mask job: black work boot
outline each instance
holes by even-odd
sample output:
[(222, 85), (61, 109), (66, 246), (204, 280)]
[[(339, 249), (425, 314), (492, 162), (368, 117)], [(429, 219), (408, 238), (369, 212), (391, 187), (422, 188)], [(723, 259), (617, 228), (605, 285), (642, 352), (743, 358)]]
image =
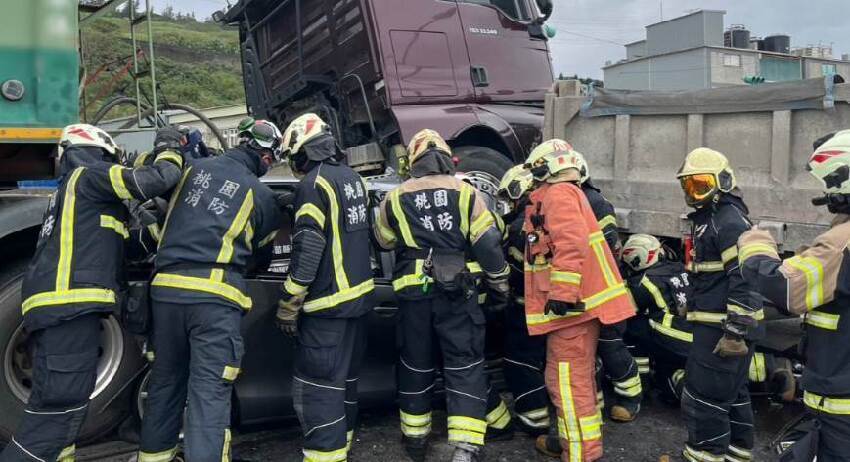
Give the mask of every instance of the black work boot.
[(415, 462), (424, 462), (426, 458), (428, 443), (428, 437), (409, 437), (403, 435), (402, 440), (405, 451), (409, 458)]

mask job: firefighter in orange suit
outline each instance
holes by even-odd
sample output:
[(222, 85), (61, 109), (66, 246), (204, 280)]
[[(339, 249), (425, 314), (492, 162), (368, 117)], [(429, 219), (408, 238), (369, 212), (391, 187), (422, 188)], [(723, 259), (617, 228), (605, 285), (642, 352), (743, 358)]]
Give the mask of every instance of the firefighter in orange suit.
[[(531, 195), (523, 230), (527, 233), (525, 280), (526, 321), (531, 335), (547, 335), (547, 358), (545, 381), (551, 399), (557, 411), (562, 462), (596, 461), (602, 457), (602, 416), (597, 407), (595, 373), (596, 346), (601, 325), (610, 325), (627, 319), (635, 314), (635, 309), (591, 207), (579, 186), (580, 174), (577, 166), (581, 155), (573, 150), (565, 141), (555, 139), (543, 143), (532, 152), (526, 164), (539, 186)], [(536, 446), (542, 452), (555, 455), (559, 450), (557, 441), (544, 435), (538, 438)]]

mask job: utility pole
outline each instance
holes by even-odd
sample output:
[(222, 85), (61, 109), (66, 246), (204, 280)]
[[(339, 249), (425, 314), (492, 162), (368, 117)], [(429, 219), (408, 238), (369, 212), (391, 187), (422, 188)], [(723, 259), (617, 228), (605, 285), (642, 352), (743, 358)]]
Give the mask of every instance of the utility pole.
[(660, 20), (663, 21), (663, 0), (659, 0), (660, 16)]

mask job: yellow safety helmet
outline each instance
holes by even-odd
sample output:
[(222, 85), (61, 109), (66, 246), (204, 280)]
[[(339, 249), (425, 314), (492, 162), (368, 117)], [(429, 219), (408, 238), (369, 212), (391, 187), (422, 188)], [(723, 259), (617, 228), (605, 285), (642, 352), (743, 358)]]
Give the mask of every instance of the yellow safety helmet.
[(330, 128), (319, 116), (313, 113), (306, 113), (293, 120), (283, 134), (282, 151), (283, 157), (292, 156), (298, 153), (303, 145), (320, 136), (330, 134)]
[(837, 133), (818, 147), (811, 156), (807, 165), (807, 170), (821, 182), (825, 193), (832, 194), (850, 194), (850, 157), (850, 130), (844, 130)]
[(634, 234), (628, 239), (624, 245), (621, 253), (621, 257), (624, 262), (635, 271), (640, 271), (655, 265), (663, 254), (663, 250), (660, 241), (653, 236), (646, 234)]
[(498, 194), (509, 199), (516, 201), (526, 194), (533, 184), (533, 178), (530, 171), (526, 169), (524, 165), (516, 165), (507, 171), (503, 176), (499, 184)]
[(527, 160), (525, 166), (529, 170), (536, 181), (551, 181), (560, 173), (573, 168), (576, 172), (574, 180), (579, 182), (587, 176), (587, 164), (582, 154), (574, 150), (568, 142), (558, 139), (553, 139), (543, 143), (535, 148)]
[(718, 192), (730, 193), (736, 186), (735, 176), (727, 158), (722, 153), (705, 147), (701, 147), (694, 150), (687, 155), (677, 175), (686, 197), (687, 205), (698, 208), (704, 206), (717, 197)]
[(408, 165), (411, 166), (426, 153), (434, 150), (447, 156), (451, 157), (452, 153), (451, 149), (443, 138), (436, 131), (429, 129), (424, 129), (414, 135), (408, 145), (407, 151), (408, 155)]

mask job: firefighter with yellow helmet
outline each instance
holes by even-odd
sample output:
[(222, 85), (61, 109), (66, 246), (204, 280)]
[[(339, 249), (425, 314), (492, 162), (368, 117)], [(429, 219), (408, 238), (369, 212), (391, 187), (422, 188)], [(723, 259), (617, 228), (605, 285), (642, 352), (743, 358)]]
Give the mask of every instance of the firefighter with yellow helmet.
[(294, 119), (284, 133), (282, 147), (293, 173), (301, 179), (296, 190), (293, 207), (295, 211), (290, 269), (277, 312), (278, 327), (288, 335), (297, 337), (294, 371), (292, 386), (294, 405), (304, 433), (303, 460), (307, 462), (341, 462), (346, 461), (356, 423), (358, 374), (366, 346), (366, 315), (372, 307), (370, 294), (374, 291), (369, 241), (370, 237), (369, 200), (366, 183), (356, 172), (342, 162), (344, 156), (327, 124), (315, 114), (309, 113)]
[(694, 150), (687, 155), (677, 175), (685, 195), (686, 203), (696, 210), (689, 215), (693, 248), (688, 269), (694, 292), (687, 305), (687, 319), (693, 323), (693, 341), (686, 368), (687, 380), (683, 391), (682, 406), (688, 430), (688, 440), (683, 452), (685, 459), (692, 461), (752, 460), (753, 436), (753, 415), (747, 384), (748, 370), (754, 350), (753, 341), (759, 338), (763, 329), (758, 322), (763, 316), (760, 298), (752, 295), (750, 286), (741, 277), (737, 244), (738, 238), (751, 227), (747, 207), (740, 196), (733, 170), (725, 156), (714, 150), (703, 147)]
[(847, 397), (850, 389), (850, 323), (850, 285), (846, 277), (850, 268), (846, 244), (850, 241), (850, 130), (844, 130), (816, 142), (816, 150), (810, 157), (807, 167), (811, 174), (822, 183), (824, 196), (811, 200), (815, 206), (828, 206), (829, 212), (835, 215), (830, 229), (816, 238), (810, 247), (791, 258), (782, 261), (775, 241), (766, 230), (752, 230), (739, 237), (738, 245), (743, 277), (782, 312), (792, 316), (803, 316), (805, 332), (805, 367), (802, 380), (805, 406), (818, 424), (810, 433), (791, 448), (793, 460), (844, 461), (850, 453), (850, 401)]
[(452, 461), (459, 462), (480, 460), (486, 430), (487, 379), (484, 369), (485, 316), (479, 304), (475, 278), (466, 267), (467, 260), (475, 260), (483, 271), (486, 285), (506, 297), (508, 269), (501, 251), (501, 236), (494, 224), (494, 219), (479, 192), (456, 177), (450, 148), (439, 134), (431, 130), (423, 130), (412, 137), (408, 147), (411, 178), (389, 193), (380, 205), (375, 230), (376, 239), (384, 249), (395, 249), (396, 257), (393, 285), (400, 304), (397, 340), (399, 344), (398, 387), (402, 434), (407, 454), (414, 460), (424, 460), (432, 423), (431, 408), (436, 366), (433, 351), (437, 345), (441, 349), (448, 411), (448, 440), (455, 448)]
[(179, 133), (170, 127), (157, 132), (153, 164), (133, 169), (119, 165), (120, 151), (110, 135), (99, 128), (86, 124), (72, 124), (63, 129), (58, 148), (59, 180), (45, 213), (34, 256), (23, 279), (22, 292), (23, 327), (27, 330), (35, 347), (32, 366), (33, 387), (24, 415), (11, 442), (0, 455), (2, 461), (74, 460), (75, 441), (88, 410), (89, 398), (94, 389), (99, 354), (101, 319), (115, 311), (123, 276), (125, 241), (130, 238), (127, 228), (128, 212), (124, 202), (133, 199), (145, 201), (170, 190), (180, 179), (183, 159), (179, 152)]
[(634, 315), (634, 308), (593, 210), (580, 187), (581, 171), (579, 154), (566, 141), (554, 139), (541, 144), (529, 156), (526, 165), (539, 185), (530, 195), (523, 229), (526, 234), (525, 259), (525, 303), (526, 321), (530, 335), (547, 335), (545, 381), (551, 400), (557, 411), (560, 447), (556, 447), (545, 434), (537, 439), (537, 448), (542, 452), (559, 454), (563, 461), (594, 461), (602, 457), (602, 417), (598, 409), (595, 378), (596, 350), (600, 326), (618, 323)]

